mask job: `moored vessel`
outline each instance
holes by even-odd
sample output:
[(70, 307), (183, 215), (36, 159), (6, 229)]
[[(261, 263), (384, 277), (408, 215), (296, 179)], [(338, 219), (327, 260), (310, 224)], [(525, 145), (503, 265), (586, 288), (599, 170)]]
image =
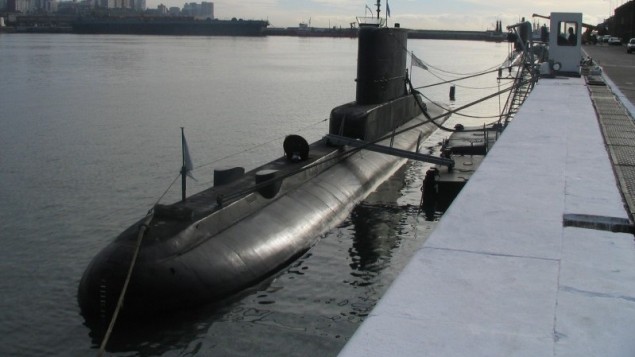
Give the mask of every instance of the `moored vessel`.
[[(371, 192), (406, 161), (404, 152), (416, 156), (418, 143), (436, 128), (431, 119), (441, 122), (446, 118), (439, 112), (429, 111), (418, 95), (407, 89), (406, 61), (407, 57), (407, 30), (372, 26), (360, 28), (356, 101), (332, 109), (328, 136), (311, 144), (297, 136), (289, 136), (285, 141), (285, 156), (247, 172), (238, 167), (220, 168), (215, 171), (215, 186), (170, 205), (157, 205), (151, 213), (127, 229), (93, 259), (80, 281), (78, 299), (83, 315), (88, 319), (107, 321), (120, 305), (122, 314), (129, 316), (167, 311), (219, 300), (233, 295), (273, 275), (315, 244), (321, 234), (341, 221), (359, 201)], [(122, 290), (126, 290), (123, 305), (119, 304)], [(187, 173), (188, 165), (184, 165), (183, 176)]]

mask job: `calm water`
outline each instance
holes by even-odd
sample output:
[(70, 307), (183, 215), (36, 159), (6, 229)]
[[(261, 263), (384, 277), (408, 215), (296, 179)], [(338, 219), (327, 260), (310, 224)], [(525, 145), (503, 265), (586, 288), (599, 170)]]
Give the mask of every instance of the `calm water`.
[[(329, 111), (335, 106), (354, 100), (357, 51), (356, 39), (249, 38), (214, 38), (0, 34), (0, 240), (0, 356), (42, 355), (75, 356), (95, 354), (100, 341), (81, 319), (75, 296), (79, 280), (90, 259), (123, 229), (144, 215), (168, 187), (180, 169), (180, 126), (185, 127), (198, 181), (191, 183), (190, 194), (210, 185), (213, 167), (235, 164), (250, 168), (282, 154), (281, 137), (296, 132), (313, 141), (327, 132)], [(153, 321), (117, 326), (107, 352), (120, 356), (149, 355), (284, 355), (321, 356), (337, 354), (435, 224), (415, 216), (425, 164), (409, 164), (359, 206), (340, 225), (324, 235), (312, 250), (277, 276), (244, 294), (243, 298), (221, 308), (202, 308)], [(427, 63), (454, 73), (472, 73), (500, 64), (508, 53), (508, 44), (473, 42), (411, 40), (408, 47)], [(495, 74), (471, 80), (457, 87), (457, 106), (498, 90)], [(497, 98), (470, 110), (469, 114), (483, 116), (496, 115), (499, 103)], [(433, 100), (447, 103), (449, 84), (423, 91)], [(441, 81), (429, 73), (415, 68), (412, 78), (417, 86)], [(170, 190), (162, 202), (169, 203), (180, 197), (177, 189)], [(438, 132), (427, 144), (432, 148), (445, 135)], [(435, 72), (445, 79), (458, 77), (449, 73)]]

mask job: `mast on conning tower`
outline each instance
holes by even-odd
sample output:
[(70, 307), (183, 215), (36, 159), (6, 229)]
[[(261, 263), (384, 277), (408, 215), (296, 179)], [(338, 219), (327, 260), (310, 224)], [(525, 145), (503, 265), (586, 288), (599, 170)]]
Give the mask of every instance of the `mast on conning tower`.
[(371, 11), (371, 17), (357, 17), (358, 24), (360, 27), (383, 27), (385, 23), (384, 24), (384, 19), (380, 17), (381, 7), (381, 1), (377, 0), (376, 5), (377, 9), (376, 10), (377, 16), (375, 17), (372, 16), (372, 10), (366, 4), (366, 8)]

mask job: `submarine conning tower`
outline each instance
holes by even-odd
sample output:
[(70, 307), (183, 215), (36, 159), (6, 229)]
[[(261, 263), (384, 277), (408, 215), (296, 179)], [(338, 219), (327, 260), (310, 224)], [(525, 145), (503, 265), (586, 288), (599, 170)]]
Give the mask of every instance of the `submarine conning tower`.
[(372, 26), (360, 26), (358, 41), (358, 53), (357, 70), (356, 101), (335, 108), (331, 111), (329, 133), (342, 136), (369, 141), (379, 138), (421, 113), (414, 97), (406, 90), (407, 30), (396, 27), (392, 28)]
[(405, 75), (407, 46), (407, 31), (397, 28), (361, 27), (359, 35), (357, 69), (356, 103), (360, 105), (369, 105), (383, 103), (404, 96)]

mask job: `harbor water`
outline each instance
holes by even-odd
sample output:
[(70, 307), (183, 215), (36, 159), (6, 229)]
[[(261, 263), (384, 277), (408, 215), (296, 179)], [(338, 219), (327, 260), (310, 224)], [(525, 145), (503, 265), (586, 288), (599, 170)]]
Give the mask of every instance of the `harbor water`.
[[(0, 34), (0, 238), (3, 246), (0, 252), (0, 354), (4, 356), (94, 356), (101, 341), (101, 334), (85, 325), (75, 298), (80, 277), (93, 256), (124, 229), (144, 215), (161, 197), (161, 204), (179, 200), (179, 185), (172, 185), (181, 166), (180, 127), (184, 127), (195, 169), (188, 187), (188, 195), (210, 186), (214, 167), (239, 165), (248, 169), (282, 155), (282, 140), (286, 134), (301, 134), (311, 143), (327, 133), (330, 109), (354, 99), (357, 55), (357, 39), (275, 37), (251, 38)], [(337, 354), (422, 242), (435, 223), (425, 221), (417, 211), (426, 164), (409, 163), (362, 203), (343, 222), (326, 233), (310, 251), (268, 281), (223, 304), (193, 308), (150, 320), (117, 324), (106, 351), (115, 356), (197, 355), (230, 356), (328, 356)], [(415, 86), (423, 86), (490, 69), (502, 63), (510, 51), (507, 43), (456, 41), (409, 40), (409, 49), (430, 66), (428, 72), (414, 66), (411, 73)], [(421, 90), (426, 97), (447, 107), (457, 107), (497, 91), (503, 85), (494, 72), (456, 84), (456, 103), (448, 103), (449, 83)], [(499, 96), (463, 112), (471, 117), (452, 116), (448, 124), (472, 125), (494, 121), (505, 98)], [(438, 131), (425, 144), (432, 151), (447, 133)]]

